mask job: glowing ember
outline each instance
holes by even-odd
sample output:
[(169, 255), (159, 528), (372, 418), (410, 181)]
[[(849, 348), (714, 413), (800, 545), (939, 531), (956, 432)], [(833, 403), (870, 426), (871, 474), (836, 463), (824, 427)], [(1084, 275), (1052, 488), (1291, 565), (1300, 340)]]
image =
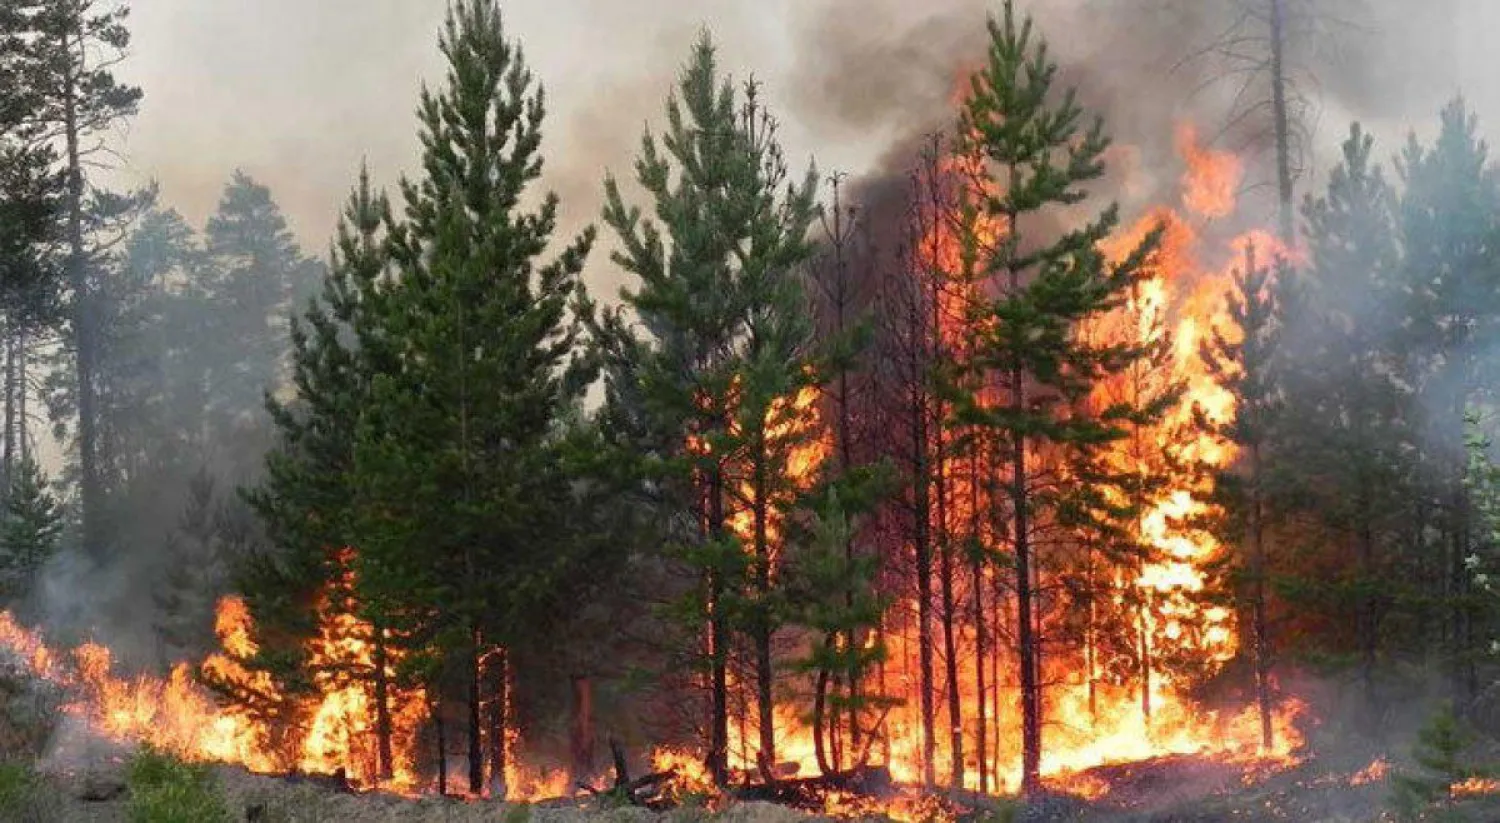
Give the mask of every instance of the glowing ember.
[(1383, 758), (1377, 758), (1368, 765), (1350, 777), (1349, 783), (1356, 786), (1369, 784), (1384, 781), (1389, 773), (1389, 763)]
[(1468, 797), (1500, 794), (1500, 779), (1492, 778), (1472, 777), (1450, 785), (1450, 795), (1454, 797)]

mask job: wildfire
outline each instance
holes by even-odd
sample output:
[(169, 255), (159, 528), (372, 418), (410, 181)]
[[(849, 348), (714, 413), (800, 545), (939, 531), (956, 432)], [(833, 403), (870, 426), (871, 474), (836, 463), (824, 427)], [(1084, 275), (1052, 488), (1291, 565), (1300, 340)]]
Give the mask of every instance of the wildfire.
[[(1271, 768), (1294, 763), (1303, 740), (1296, 724), (1305, 706), (1285, 700), (1274, 719), (1275, 747), (1263, 751), (1255, 708), (1215, 712), (1196, 703), (1187, 693), (1239, 653), (1235, 613), (1204, 598), (1225, 548), (1197, 522), (1212, 513), (1206, 472), (1183, 470), (1169, 488), (1151, 492), (1132, 531), (1142, 559), (1135, 563), (1098, 560), (1046, 572), (1057, 577), (1088, 574), (1101, 595), (1045, 630), (1079, 639), (1075, 649), (1045, 656), (1043, 776), (1055, 787), (1086, 797), (1102, 796), (1110, 787), (1086, 771), (1101, 765), (1192, 753)], [(426, 788), (420, 731), (428, 721), (429, 699), (421, 689), (396, 684), (399, 660), (340, 593), (349, 589), (347, 573), (319, 599), (317, 632), (305, 645), (314, 681), (308, 695), (285, 695), (272, 675), (241, 665), (258, 652), (250, 612), (242, 599), (227, 596), (218, 604), (215, 629), (221, 648), (196, 667), (180, 663), (165, 677), (119, 676), (108, 649), (90, 642), (62, 655), (0, 611), (0, 642), (37, 675), (69, 690), (68, 712), (111, 740), (147, 743), (193, 760), (236, 763), (258, 772), (342, 772), (353, 785), (413, 793)], [(1179, 381), (1185, 393), (1161, 423), (1123, 439), (1107, 457), (1114, 469), (1145, 472), (1152, 455), (1167, 451), (1182, 465), (1227, 468), (1236, 456), (1231, 446), (1193, 427), (1199, 414), (1220, 423), (1234, 419), (1234, 398), (1218, 387), (1198, 357), (1202, 337), (1223, 318), (1226, 274), (1252, 246), (1266, 256), (1286, 251), (1265, 232), (1249, 232), (1216, 252), (1200, 234), (1198, 222), (1233, 216), (1241, 171), (1237, 157), (1201, 147), (1191, 125), (1176, 132), (1185, 169), (1180, 199), (1185, 211), (1159, 208), (1102, 245), (1105, 256), (1117, 261), (1155, 227), (1163, 228), (1161, 249), (1128, 304), (1084, 333), (1145, 344), (1170, 342), (1163, 370), (1102, 387), (1097, 403)], [(965, 788), (1012, 792), (1020, 786), (1020, 718), (1013, 651), (993, 636), (1013, 632), (1002, 570), (991, 565), (955, 574), (951, 666), (936, 675), (937, 775), (960, 774)], [(884, 715), (868, 752), (899, 784), (919, 785), (924, 771), (914, 597), (894, 607), (882, 628), (889, 659), (870, 689), (900, 701)], [(1002, 240), (1005, 227), (980, 221), (964, 226), (936, 220), (924, 240), (923, 265), (954, 273), (932, 299), (940, 342), (955, 359), (965, 356), (968, 306), (984, 293), (960, 231), (984, 245)], [(968, 456), (940, 451), (941, 507), (931, 520), (945, 541), (967, 533), (1002, 551), (1005, 532), (980, 515), (992, 502)], [(813, 389), (772, 405), (766, 423), (768, 440), (785, 447), (788, 472), (806, 487), (830, 452)], [(778, 762), (801, 776), (818, 772), (812, 731), (797, 704), (775, 706)], [(512, 800), (571, 794), (567, 771), (532, 769), (511, 759), (506, 782)], [(662, 747), (651, 755), (656, 771), (673, 771), (678, 792), (712, 793), (701, 755)], [(752, 710), (730, 725), (730, 768), (756, 774), (759, 743)], [(391, 736), (390, 775), (381, 776), (376, 746), (377, 698), (371, 674), (383, 672)], [(730, 512), (730, 525), (748, 548), (756, 536), (750, 502), (757, 493), (739, 473), (730, 471), (741, 504)], [(898, 820), (931, 818), (934, 799), (904, 790), (878, 808)], [(767, 501), (766, 539), (773, 567), (780, 563), (788, 499)], [(830, 813), (854, 815), (873, 811), (866, 798), (832, 793), (824, 804)], [(965, 185), (981, 177), (971, 161), (950, 158), (945, 171)], [(1351, 778), (1355, 785), (1383, 778), (1386, 763), (1378, 760)], [(1497, 791), (1494, 780), (1455, 784), (1454, 795)], [(201, 680), (229, 687), (247, 701), (222, 702)], [(974, 613), (993, 634), (981, 651)], [(278, 707), (273, 718), (240, 704)], [(986, 403), (994, 387), (968, 386)], [(858, 755), (847, 746), (839, 760), (847, 767)]]

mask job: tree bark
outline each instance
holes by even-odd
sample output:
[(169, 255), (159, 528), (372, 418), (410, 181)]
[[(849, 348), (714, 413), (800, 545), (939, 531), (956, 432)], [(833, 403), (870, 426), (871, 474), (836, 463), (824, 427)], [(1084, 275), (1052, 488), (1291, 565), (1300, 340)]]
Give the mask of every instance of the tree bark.
[(769, 504), (767, 499), (770, 481), (767, 463), (769, 458), (766, 441), (765, 422), (763, 418), (754, 439), (753, 498), (752, 516), (756, 587), (760, 601), (757, 605), (754, 633), (759, 750), (758, 759), (774, 768), (776, 763), (772, 641), (773, 637), (773, 620), (768, 603), (771, 593), (771, 548), (769, 544)]
[(378, 770), (378, 776), (381, 781), (391, 780), (394, 771), (392, 745), (392, 720), (391, 716), (388, 677), (388, 660), (386, 643), (383, 629), (378, 624), (373, 627), (372, 637), (374, 674), (374, 697), (375, 703)]
[[(728, 627), (723, 612), (723, 599), (725, 595), (725, 584), (722, 573), (716, 568), (709, 571), (709, 648), (711, 675), (711, 717), (710, 740), (706, 766), (715, 784), (721, 787), (728, 785), (728, 691), (727, 680), (728, 658)], [(715, 465), (708, 482), (708, 531), (710, 539), (716, 541), (723, 539), (725, 514), (723, 496), (723, 480), (722, 467)]]
[[(103, 491), (98, 462), (95, 381), (97, 339), (92, 290), (88, 275), (83, 226), (84, 180), (81, 157), (81, 128), (78, 117), (78, 80), (71, 66), (63, 70), (62, 89), (67, 166), (67, 272), (69, 285), (73, 292), (73, 326), (78, 414), (79, 456), (82, 534), (85, 550), (100, 559), (105, 552), (101, 514)], [(64, 34), (60, 43), (62, 50), (69, 53), (83, 44), (72, 42), (72, 36)]]
[(1271, 0), (1271, 51), (1272, 97), (1278, 182), (1278, 211), (1279, 233), (1283, 242), (1289, 245), (1295, 241), (1295, 230), (1292, 176), (1290, 154), (1290, 134), (1284, 59), (1285, 43), (1285, 23), (1284, 0)]
[(1265, 557), (1263, 525), (1262, 463), (1259, 442), (1250, 445), (1251, 496), (1249, 518), (1249, 529), (1252, 569), (1252, 598), (1256, 695), (1261, 727), (1261, 743), (1264, 751), (1270, 751), (1274, 744), (1270, 687), (1270, 657), (1265, 596)]
[(587, 779), (592, 773), (594, 766), (596, 742), (593, 717), (593, 708), (591, 680), (584, 676), (576, 676), (572, 679), (573, 693), (573, 719), (570, 738), (570, 753), (574, 783)]
[(505, 800), (507, 795), (507, 739), (509, 731), (510, 678), (508, 654), (507, 649), (501, 648), (494, 651), (489, 667), (492, 693), (489, 705), (490, 796), (495, 799)]
[(468, 698), (467, 736), (468, 752), (467, 756), (469, 792), (476, 796), (482, 794), (484, 786), (484, 766), (482, 740), (481, 710), (482, 698), (480, 650), (480, 638), (477, 630), (471, 630), (471, 647), (467, 653), (466, 667)]
[(8, 495), (13, 486), (17, 459), (17, 396), (18, 390), (17, 333), (13, 331), (5, 337), (5, 405), (4, 412), (5, 422), (3, 475), (0, 480), (4, 484), (0, 489), (0, 495)]

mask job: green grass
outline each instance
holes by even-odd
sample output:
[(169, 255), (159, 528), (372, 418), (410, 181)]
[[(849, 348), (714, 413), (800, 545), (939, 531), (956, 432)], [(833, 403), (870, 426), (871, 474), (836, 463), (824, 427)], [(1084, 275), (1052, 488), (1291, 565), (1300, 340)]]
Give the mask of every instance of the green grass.
[(16, 760), (0, 761), (0, 819), (12, 823), (51, 823), (62, 819), (61, 809), (56, 792), (46, 785), (43, 779), (29, 762)]
[(132, 823), (230, 823), (231, 817), (224, 797), (211, 769), (205, 765), (186, 763), (168, 754), (150, 749), (141, 749), (129, 763), (127, 779), (130, 794), (128, 818)]

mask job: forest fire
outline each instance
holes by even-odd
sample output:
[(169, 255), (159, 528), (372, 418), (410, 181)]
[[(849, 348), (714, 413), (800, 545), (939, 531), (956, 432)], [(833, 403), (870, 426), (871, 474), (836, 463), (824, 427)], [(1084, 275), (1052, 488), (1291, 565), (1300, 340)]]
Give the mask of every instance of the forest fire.
[[(1132, 400), (1179, 385), (1181, 394), (1159, 425), (1129, 432), (1105, 457), (1114, 469), (1128, 473), (1163, 470), (1147, 455), (1168, 453), (1174, 481), (1142, 492), (1135, 524), (1128, 551), (1089, 548), (1085, 557), (1049, 565), (1041, 573), (1064, 593), (1070, 576), (1086, 574), (1103, 596), (1058, 600), (1044, 618), (1044, 629), (1075, 642), (1044, 660), (1046, 745), (1040, 771), (1052, 786), (1085, 798), (1107, 794), (1110, 785), (1086, 771), (1103, 765), (1190, 754), (1261, 767), (1294, 763), (1302, 739), (1296, 723), (1302, 704), (1288, 699), (1274, 717), (1274, 746), (1264, 750), (1255, 709), (1214, 710), (1199, 705), (1188, 695), (1240, 651), (1235, 613), (1206, 594), (1223, 549), (1203, 522), (1212, 515), (1207, 470), (1226, 468), (1236, 457), (1231, 446), (1193, 426), (1199, 415), (1222, 422), (1234, 415), (1234, 399), (1218, 387), (1199, 360), (1202, 336), (1222, 324), (1224, 273), (1206, 263), (1231, 267), (1250, 245), (1273, 252), (1275, 242), (1260, 232), (1237, 238), (1215, 256), (1194, 223), (1231, 216), (1240, 169), (1234, 156), (1202, 149), (1188, 126), (1177, 135), (1186, 170), (1182, 180), (1182, 211), (1161, 207), (1104, 244), (1105, 255), (1117, 259), (1157, 225), (1163, 228), (1160, 252), (1128, 303), (1083, 333), (1160, 350), (1160, 362), (1101, 388), (1089, 402)], [(354, 787), (413, 793), (430, 789), (421, 737), (432, 707), (422, 689), (396, 686), (397, 657), (378, 648), (372, 627), (355, 616), (347, 578), (324, 594), (318, 609), (319, 628), (305, 647), (317, 676), (306, 695), (288, 697), (268, 675), (239, 664), (256, 653), (249, 610), (238, 597), (225, 597), (218, 605), (216, 631), (222, 650), (195, 667), (180, 663), (164, 679), (113, 674), (108, 648), (86, 643), (67, 655), (57, 654), (6, 615), (0, 615), (0, 644), (27, 662), (34, 674), (71, 690), (67, 711), (110, 740), (147, 743), (194, 760), (238, 763), (256, 772), (340, 774)], [(951, 574), (945, 605), (953, 633), (936, 705), (950, 719), (933, 764), (938, 775), (960, 775), (964, 788), (1007, 793), (1020, 788), (1020, 713), (1011, 692), (1015, 664), (1007, 584), (999, 567), (989, 563), (970, 576)], [(889, 654), (870, 690), (892, 700), (858, 748), (846, 728), (836, 767), (882, 762), (898, 785), (923, 784), (923, 735), (914, 601), (893, 607), (882, 630)], [(955, 453), (944, 462), (936, 527), (949, 536), (972, 534), (991, 552), (1004, 552), (1005, 531), (980, 514), (990, 492), (977, 476), (978, 460)], [(961, 272), (967, 256), (950, 221), (934, 221), (925, 242), (928, 266), (950, 272), (937, 302), (942, 345), (964, 357), (966, 307), (986, 286)], [(766, 425), (768, 441), (783, 448), (789, 473), (805, 488), (830, 453), (814, 391), (804, 389), (793, 401), (773, 404)], [(778, 778), (819, 773), (814, 732), (795, 703), (775, 706)], [(529, 772), (511, 757), (506, 781), (511, 800), (572, 795), (566, 770)], [(759, 731), (751, 711), (730, 726), (729, 765), (738, 775), (756, 775)], [(712, 785), (698, 755), (660, 747), (651, 762), (682, 784), (706, 790)], [(783, 552), (784, 515), (794, 488), (767, 500), (766, 540), (773, 572)], [(729, 523), (747, 547), (756, 539), (751, 503), (734, 511)], [(382, 776), (375, 723), (390, 723), (389, 773)], [(828, 810), (867, 808), (868, 801), (834, 792), (823, 801)], [(976, 170), (953, 160), (943, 168), (962, 184)], [(200, 683), (200, 678), (236, 693), (233, 707)], [(999, 226), (972, 227), (986, 244), (1004, 236)], [(757, 491), (736, 471), (740, 497), (753, 503)], [(380, 721), (376, 680), (384, 681), (386, 721)], [(730, 689), (749, 693), (750, 677), (735, 674)], [(976, 386), (986, 401), (999, 395), (993, 386)], [(886, 799), (887, 810), (916, 802)], [(373, 678), (379, 656), (386, 676)], [(976, 615), (991, 639), (982, 641)]]

